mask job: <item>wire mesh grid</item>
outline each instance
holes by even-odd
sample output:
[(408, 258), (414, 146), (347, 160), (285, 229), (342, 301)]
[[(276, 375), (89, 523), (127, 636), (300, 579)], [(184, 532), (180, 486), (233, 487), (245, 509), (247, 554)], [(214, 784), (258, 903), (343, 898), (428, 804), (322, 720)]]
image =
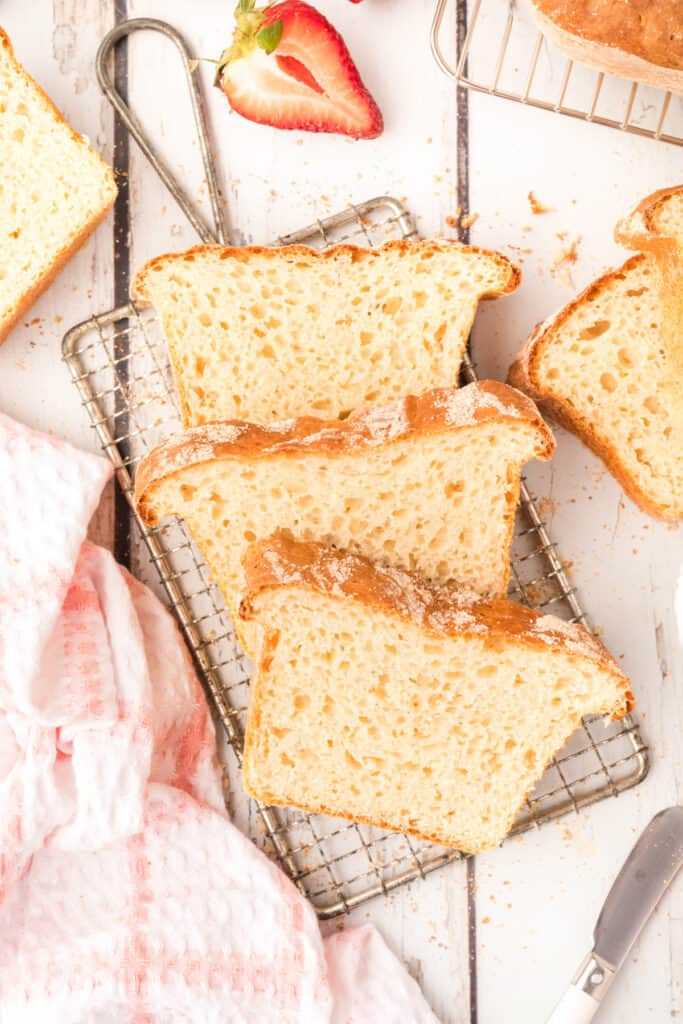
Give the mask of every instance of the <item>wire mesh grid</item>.
[(451, 67), (442, 50), (441, 39), (449, 0), (437, 0), (432, 30), (432, 52), (441, 69), (459, 84), (470, 89), (583, 120), (615, 128), (641, 136), (683, 146), (683, 96), (597, 71), (569, 60), (539, 31), (528, 3), (523, 0), (470, 0), (467, 13), (467, 31), (457, 54), (455, 68)]
[[(131, 304), (94, 317), (70, 330), (64, 338), (64, 357), (103, 448), (116, 468), (119, 483), (131, 506), (135, 468), (147, 451), (180, 427), (164, 341), (155, 314)], [(291, 810), (256, 806), (266, 846), (311, 901), (321, 917), (331, 917), (459, 858), (461, 853), (367, 826)], [(182, 523), (176, 520), (152, 530), (137, 522), (148, 551), (150, 563), (159, 574), (168, 602), (178, 617), (194, 655), (206, 692), (223, 724), (239, 766), (251, 666), (238, 645), (220, 595)], [(588, 719), (548, 768), (515, 824), (515, 834), (638, 784), (648, 770), (647, 754), (633, 716), (619, 721)], [(514, 546), (511, 597), (574, 621), (588, 623), (560, 559), (528, 490), (524, 484)], [(413, 218), (401, 203), (383, 196), (277, 240), (279, 244), (301, 242), (320, 248), (343, 241), (373, 245), (388, 239), (416, 236)], [(474, 366), (467, 359), (463, 376), (475, 380)]]

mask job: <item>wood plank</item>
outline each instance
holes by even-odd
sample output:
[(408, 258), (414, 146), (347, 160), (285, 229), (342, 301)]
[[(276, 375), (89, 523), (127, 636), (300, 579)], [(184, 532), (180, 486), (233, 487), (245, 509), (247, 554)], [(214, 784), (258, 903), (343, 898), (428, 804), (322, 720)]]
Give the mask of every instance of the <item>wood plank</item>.
[[(594, 921), (613, 878), (639, 832), (656, 811), (680, 798), (681, 757), (671, 755), (681, 728), (680, 653), (671, 610), (671, 595), (683, 553), (682, 532), (652, 521), (634, 507), (602, 465), (579, 441), (560, 429), (558, 451), (550, 466), (531, 466), (528, 475), (584, 603), (607, 644), (633, 678), (644, 734), (654, 750), (651, 777), (638, 789), (527, 836), (477, 860), (478, 957), (480, 1020), (544, 1020), (590, 945)], [(636, 201), (650, 191), (676, 180), (681, 154), (671, 147), (526, 109), (484, 96), (475, 96), (471, 108), (472, 207), (481, 213), (472, 230), (473, 240), (523, 257), (525, 277), (521, 290), (505, 302), (487, 304), (477, 320), (474, 345), (481, 372), (503, 379), (510, 361), (535, 322), (551, 313), (607, 266), (628, 256), (611, 241), (614, 222)], [(677, 886), (636, 948), (600, 1015), (605, 1024), (625, 1020), (662, 1021), (668, 1018), (674, 984), (680, 985), (680, 965), (664, 954), (667, 909), (680, 905), (681, 887)], [(580, 237), (576, 262), (551, 271), (558, 254), (574, 237)], [(553, 211), (534, 217), (527, 197), (530, 190)], [(500, 155), (510, 155), (501, 191)], [(590, 182), (588, 188), (584, 153), (590, 152)], [(542, 148), (528, 141), (542, 134)]]

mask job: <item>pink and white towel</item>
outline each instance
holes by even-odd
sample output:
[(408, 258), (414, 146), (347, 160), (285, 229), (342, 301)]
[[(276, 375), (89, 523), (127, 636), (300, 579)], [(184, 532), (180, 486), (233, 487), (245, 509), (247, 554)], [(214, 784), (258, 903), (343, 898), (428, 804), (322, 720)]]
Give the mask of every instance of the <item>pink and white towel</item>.
[(371, 927), (348, 930), (322, 941), (314, 912), (285, 876), (226, 820), (214, 754), (214, 733), (201, 690), (175, 624), (154, 596), (115, 562), (108, 552), (85, 541), (87, 525), (110, 473), (109, 463), (0, 417), (0, 1018), (10, 1024), (142, 1024), (260, 1022), (436, 1024), (417, 986)]

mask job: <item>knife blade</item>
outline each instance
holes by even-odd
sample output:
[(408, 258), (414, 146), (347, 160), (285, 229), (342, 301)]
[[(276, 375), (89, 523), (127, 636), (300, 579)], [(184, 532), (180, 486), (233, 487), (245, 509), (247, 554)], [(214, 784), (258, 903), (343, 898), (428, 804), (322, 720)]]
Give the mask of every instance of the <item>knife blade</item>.
[(586, 1024), (593, 1019), (607, 990), (647, 921), (683, 864), (683, 806), (675, 806), (659, 812), (650, 822), (635, 844), (611, 887), (595, 925), (593, 947), (576, 974), (569, 989), (546, 1024)]

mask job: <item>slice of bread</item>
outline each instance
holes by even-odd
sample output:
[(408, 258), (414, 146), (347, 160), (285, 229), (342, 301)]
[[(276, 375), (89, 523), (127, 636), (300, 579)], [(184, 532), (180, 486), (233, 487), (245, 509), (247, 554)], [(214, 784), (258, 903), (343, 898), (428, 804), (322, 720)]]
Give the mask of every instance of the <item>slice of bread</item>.
[[(238, 420), (198, 427), (165, 442), (146, 457), (137, 469), (135, 494), (138, 510), (148, 525), (155, 525), (166, 515), (177, 514), (185, 520), (222, 593), (234, 622), (243, 581), (242, 558), (250, 543), (282, 528), (303, 539), (315, 539), (362, 551), (380, 562), (419, 570), (435, 580), (453, 579), (482, 593), (505, 593), (509, 574), (509, 554), (523, 463), (534, 457), (549, 459), (554, 447), (553, 437), (528, 398), (497, 382), (481, 382), (459, 389), (439, 389), (335, 422), (304, 418), (264, 427)], [(254, 626), (241, 628), (241, 641), (250, 654), (255, 650)]]
[(0, 343), (102, 219), (113, 204), (117, 192), (112, 172), (81, 136), (73, 131), (50, 100), (16, 60), (8, 36), (0, 28), (0, 149), (2, 153), (2, 186), (0, 192)]
[(683, 93), (683, 20), (680, 0), (657, 0), (653, 2), (624, 2), (620, 0), (531, 0), (531, 8), (545, 36), (572, 60), (603, 72), (664, 89)]
[(683, 517), (683, 229), (683, 186), (658, 192), (646, 199), (616, 227), (617, 240), (641, 251), (617, 270), (608, 271), (553, 317), (538, 326), (509, 372), (509, 382), (534, 398), (548, 415), (575, 433), (602, 458), (628, 494), (647, 513), (672, 522)]
[(430, 584), (416, 575), (376, 566), (362, 557), (279, 535), (251, 547), (246, 562), (246, 590), (240, 614), (262, 626), (264, 637), (249, 706), (243, 776), (246, 790), (263, 802), (359, 820), (473, 853), (497, 846), (507, 834), (517, 812), (549, 761), (588, 713), (622, 717), (634, 706), (628, 680), (600, 643), (584, 629), (503, 599), (484, 602), (457, 589)]
[(342, 244), (323, 252), (297, 245), (280, 248), (199, 246), (185, 253), (161, 256), (147, 264), (134, 279), (133, 298), (153, 305), (160, 316), (169, 347), (184, 426), (240, 417), (264, 423), (286, 417), (307, 415), (331, 418), (439, 386), (454, 386), (479, 299), (515, 291), (520, 273), (503, 255), (445, 241), (394, 241), (372, 250)]

